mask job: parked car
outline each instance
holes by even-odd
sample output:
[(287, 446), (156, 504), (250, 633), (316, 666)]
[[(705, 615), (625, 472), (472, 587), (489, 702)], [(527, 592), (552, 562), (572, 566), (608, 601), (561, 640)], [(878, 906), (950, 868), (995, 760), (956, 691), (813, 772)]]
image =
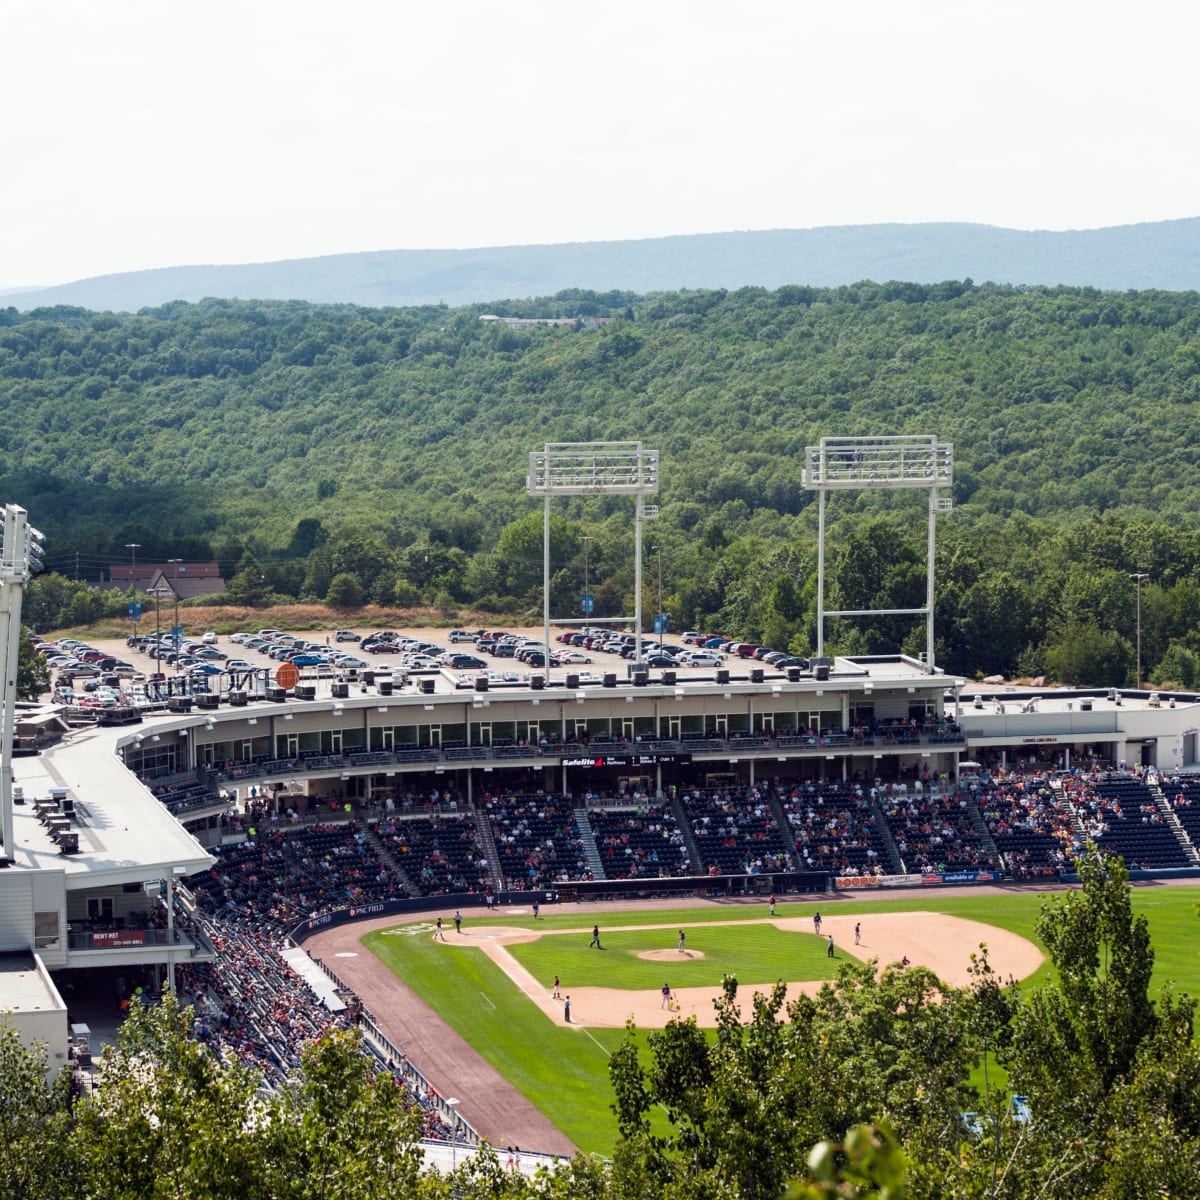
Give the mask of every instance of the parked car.
[(656, 653), (647, 657), (644, 661), (645, 666), (656, 669), (673, 668), (679, 665), (676, 659), (669, 655)]
[(689, 652), (684, 659), (682, 655), (680, 661), (690, 667), (709, 666), (719, 666), (724, 660), (722, 656), (716, 652), (700, 650)]
[(335, 641), (340, 642), (350, 642), (357, 643), (362, 640), (360, 636), (351, 630), (343, 629), (338, 629), (334, 635)]
[(241, 670), (254, 670), (252, 664), (246, 660), (238, 658), (233, 659), (229, 659), (225, 665), (225, 669), (230, 671)]
[(218, 636), (215, 631), (207, 631), (202, 635), (201, 642), (206, 645), (215, 645), (218, 641)]
[(589, 664), (593, 662), (593, 659), (580, 651), (572, 650), (559, 651), (555, 656), (557, 662), (564, 664)]
[(461, 671), (479, 670), (486, 669), (486, 663), (481, 659), (473, 655), (461, 654), (453, 654), (447, 664), (451, 669)]

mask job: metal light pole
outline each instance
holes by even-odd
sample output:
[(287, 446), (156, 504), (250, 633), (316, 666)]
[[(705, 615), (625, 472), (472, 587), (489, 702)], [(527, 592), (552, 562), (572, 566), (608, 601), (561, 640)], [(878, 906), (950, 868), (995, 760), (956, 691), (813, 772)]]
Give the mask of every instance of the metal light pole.
[[(138, 541), (127, 541), (125, 545), (126, 550), (130, 553), (130, 587), (134, 587), (133, 580), (133, 572), (137, 570), (138, 551), (142, 548), (142, 542)], [(133, 636), (138, 637), (138, 620), (136, 616), (133, 619)], [(137, 595), (137, 591), (132, 594)]]
[(594, 540), (594, 536), (582, 536), (584, 552), (584, 589), (582, 606), (582, 612), (585, 617), (591, 615), (592, 608), (589, 604), (589, 571), (588, 567), (590, 542)]
[(658, 583), (658, 618), (657, 622), (659, 634), (659, 648), (661, 654), (663, 643), (664, 625), (663, 598), (663, 582), (662, 547), (659, 545), (651, 549), (657, 553)]
[[(161, 670), (162, 662), (161, 621), (161, 601), (167, 594), (164, 589), (167, 585), (161, 579), (151, 593), (155, 601), (156, 629), (156, 648), (157, 662), (160, 668), (158, 673), (165, 675)], [(178, 648), (176, 654), (176, 669), (178, 672)]]
[(1136, 648), (1136, 668), (1137, 676), (1136, 687), (1139, 691), (1142, 685), (1141, 654), (1141, 593), (1142, 583), (1150, 577), (1148, 573), (1130, 573), (1129, 578), (1135, 582), (1137, 599)]
[(176, 558), (167, 560), (169, 564), (174, 564), (176, 568), (174, 580), (172, 584), (172, 590), (174, 594), (174, 615), (173, 636), (176, 652), (176, 673), (179, 669), (178, 660), (182, 642), (181, 634), (177, 632), (180, 628), (179, 621), (179, 597), (176, 585), (180, 573), (179, 566), (184, 560)]

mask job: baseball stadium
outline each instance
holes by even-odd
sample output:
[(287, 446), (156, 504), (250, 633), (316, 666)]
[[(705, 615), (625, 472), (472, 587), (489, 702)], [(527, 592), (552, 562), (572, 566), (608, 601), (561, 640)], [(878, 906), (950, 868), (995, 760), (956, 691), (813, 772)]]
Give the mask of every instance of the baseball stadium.
[[(947, 987), (969, 987), (981, 945), (998, 977), (1035, 985), (1050, 971), (1037, 923), (1047, 894), (1072, 889), (1085, 846), (1124, 859), (1153, 939), (1155, 980), (1197, 989), (1191, 939), (1200, 856), (1195, 694), (989, 690), (943, 674), (932, 660), (932, 596), (928, 655), (824, 656), (778, 669), (728, 646), (719, 666), (675, 670), (546, 668), (536, 672), (464, 675), (445, 667), (398, 672), (352, 669), (282, 678), (263, 656), (198, 688), (168, 678), (130, 702), (97, 709), (62, 703), (7, 707), (12, 771), (3, 788), (0, 1005), (26, 1043), (46, 1046), (51, 1066), (70, 1066), (84, 1089), (128, 1008), (171, 994), (194, 1009), (193, 1033), (218, 1057), (249, 1064), (276, 1088), (297, 1069), (304, 1046), (336, 1029), (358, 1029), (364, 1054), (408, 1091), (435, 1162), (488, 1145), (520, 1148), (523, 1170), (557, 1157), (612, 1154), (618, 1135), (608, 1067), (625, 1039), (689, 1020), (711, 1037), (733, 981), (744, 1018), (780, 984), (789, 1005), (847, 973), (927, 970)], [(8, 623), (19, 622), (20, 563), (5, 584)], [(935, 492), (945, 482), (937, 458), (912, 481)]]

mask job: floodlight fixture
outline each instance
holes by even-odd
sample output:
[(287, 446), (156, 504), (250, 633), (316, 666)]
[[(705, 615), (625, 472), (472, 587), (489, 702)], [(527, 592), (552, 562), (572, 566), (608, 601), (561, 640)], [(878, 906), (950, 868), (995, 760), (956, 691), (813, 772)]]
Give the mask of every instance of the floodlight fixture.
[[(934, 674), (934, 585), (936, 517), (952, 510), (952, 498), (939, 495), (939, 490), (953, 486), (953, 446), (934, 435), (887, 435), (875, 437), (823, 437), (818, 446), (807, 446), (803, 483), (806, 488), (817, 491), (819, 500), (818, 540), (817, 657), (825, 657), (825, 616), (849, 617), (895, 615), (925, 616), (927, 643), (925, 663), (927, 673)], [(928, 490), (927, 586), (925, 603), (922, 607), (842, 610), (825, 609), (825, 526), (827, 496), (831, 491), (921, 489)]]
[[(543, 591), (544, 599), (544, 633), (548, 666), (550, 627), (550, 500), (552, 496), (593, 495), (631, 495), (636, 501), (634, 563), (635, 614), (633, 619), (636, 633), (635, 668), (642, 663), (642, 528), (645, 521), (658, 518), (658, 506), (646, 506), (645, 498), (659, 492), (659, 451), (645, 448), (640, 441), (630, 442), (546, 443), (542, 450), (530, 453), (526, 492), (533, 496), (542, 496), (544, 503)], [(585, 620), (604, 621), (590, 616)]]

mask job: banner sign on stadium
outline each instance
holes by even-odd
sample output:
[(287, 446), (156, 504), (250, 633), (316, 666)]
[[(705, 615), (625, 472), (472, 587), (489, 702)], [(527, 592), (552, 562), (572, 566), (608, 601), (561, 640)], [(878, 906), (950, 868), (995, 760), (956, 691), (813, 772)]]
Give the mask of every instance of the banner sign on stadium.
[(996, 873), (988, 871), (962, 871), (956, 872), (928, 873), (921, 876), (921, 882), (926, 884), (995, 883), (998, 878)]
[(647, 753), (627, 755), (601, 755), (578, 757), (566, 757), (561, 760), (562, 767), (578, 767), (592, 769), (611, 767), (623, 767), (666, 764), (686, 764), (692, 761), (691, 754), (663, 754)]
[(885, 875), (879, 877), (881, 887), (903, 886), (912, 887), (922, 886), (923, 876), (919, 874), (906, 874), (904, 875)]
[(838, 877), (834, 880), (835, 889), (843, 890), (852, 889), (876, 888), (880, 886), (880, 881), (878, 877), (872, 876), (860, 876)]
[(92, 933), (92, 948), (120, 948), (139, 947), (145, 945), (145, 932), (140, 930), (114, 930), (110, 931), (97, 931)]

